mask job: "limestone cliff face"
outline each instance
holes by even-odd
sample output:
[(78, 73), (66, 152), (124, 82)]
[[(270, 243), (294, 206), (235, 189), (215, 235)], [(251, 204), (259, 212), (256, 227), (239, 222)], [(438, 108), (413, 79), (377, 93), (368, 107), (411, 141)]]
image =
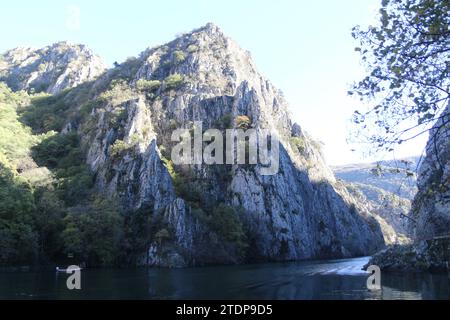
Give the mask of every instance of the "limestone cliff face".
[(85, 45), (75, 45), (64, 42), (60, 42), (37, 50), (29, 48), (18, 48), (8, 51), (0, 56), (0, 81), (4, 81), (14, 90), (23, 90), (41, 92), (45, 92), (53, 94), (57, 93), (67, 88), (72, 88), (84, 82), (93, 80), (106, 70), (106, 66), (99, 57), (95, 55)]
[[(348, 193), (344, 185), (336, 180), (324, 162), (319, 145), (304, 132), (299, 125), (292, 123), (287, 103), (280, 92), (258, 72), (249, 54), (222, 33), (218, 27), (208, 24), (165, 45), (144, 51), (138, 58), (129, 60), (109, 71), (95, 82), (90, 89), (91, 101), (80, 106), (80, 110), (90, 109), (88, 118), (69, 121), (64, 131), (77, 130), (87, 151), (87, 161), (95, 174), (97, 187), (110, 196), (118, 196), (126, 208), (146, 208), (153, 221), (159, 221), (164, 227), (140, 259), (141, 264), (168, 266), (181, 266), (214, 263), (233, 263), (245, 260), (289, 260), (313, 258), (346, 257), (371, 254), (383, 247), (384, 242), (378, 221)], [(193, 129), (194, 122), (201, 121), (204, 129), (215, 128), (222, 130), (238, 126), (238, 116), (245, 116), (249, 120), (248, 127), (268, 130), (280, 139), (279, 172), (274, 175), (261, 175), (261, 165), (190, 165), (174, 166), (170, 163), (171, 137), (172, 131), (177, 128)], [(234, 208), (245, 234), (246, 254), (242, 255), (232, 235), (224, 236), (214, 224), (210, 215), (219, 203)]]
[(426, 156), (419, 168), (417, 181), (418, 192), (412, 203), (411, 211), (409, 216), (413, 219), (409, 226), (414, 243), (404, 246), (394, 246), (375, 255), (367, 265), (376, 264), (383, 270), (400, 271), (438, 271), (449, 270), (450, 250), (450, 195), (450, 106), (447, 106), (430, 132), (430, 137), (426, 147)]
[(382, 219), (382, 229), (387, 244), (404, 244), (411, 240), (411, 232), (409, 225), (412, 220), (409, 216), (411, 208), (411, 203), (417, 191), (416, 176), (414, 172), (418, 165), (419, 157), (411, 157), (388, 161), (382, 161), (375, 163), (368, 163), (352, 164), (332, 167), (337, 179), (342, 179), (346, 185), (349, 192), (365, 204), (370, 212), (375, 213), (378, 219)]
[(411, 225), (416, 240), (430, 239), (436, 236), (450, 235), (450, 105), (448, 105), (430, 132), (430, 137), (426, 149), (426, 156), (419, 169), (418, 176), (418, 192), (413, 202), (412, 209), (412, 215), (417, 222)]
[(401, 198), (394, 194), (378, 188), (365, 184), (345, 182), (347, 189), (359, 202), (364, 204), (368, 211), (374, 214), (381, 227), (385, 241), (387, 245), (396, 244), (404, 244), (410, 242), (408, 227), (408, 223), (409, 219), (408, 215), (411, 207), (410, 202), (408, 199)]

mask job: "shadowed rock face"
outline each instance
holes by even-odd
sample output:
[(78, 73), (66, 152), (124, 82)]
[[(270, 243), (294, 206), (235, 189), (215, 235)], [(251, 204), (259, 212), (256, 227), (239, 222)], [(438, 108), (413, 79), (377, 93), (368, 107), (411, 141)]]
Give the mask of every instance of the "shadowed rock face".
[[(286, 101), (278, 90), (258, 72), (249, 54), (222, 33), (218, 27), (208, 24), (165, 45), (144, 51), (139, 57), (110, 70), (92, 85), (96, 89), (107, 87), (109, 99), (93, 108), (88, 122), (68, 123), (66, 130), (78, 129), (88, 154), (87, 161), (96, 175), (96, 186), (111, 196), (118, 196), (127, 208), (146, 207), (153, 219), (161, 219), (170, 231), (170, 240), (163, 243), (155, 241), (139, 263), (166, 266), (178, 266), (214, 263), (233, 263), (242, 261), (233, 242), (224, 240), (198, 215), (199, 207), (208, 215), (219, 202), (235, 208), (246, 234), (247, 260), (290, 260), (312, 258), (345, 257), (371, 254), (385, 245), (379, 223), (347, 191), (335, 178), (324, 162), (318, 145), (298, 125), (291, 122)], [(233, 127), (235, 117), (246, 115), (251, 121), (250, 127), (257, 129), (268, 129), (281, 140), (279, 172), (272, 176), (262, 176), (260, 166), (194, 165), (177, 166), (174, 171), (187, 177), (181, 182), (187, 186), (189, 193), (179, 194), (174, 186), (173, 179), (161, 159), (170, 157), (172, 131), (176, 128), (193, 128), (193, 121), (202, 121), (203, 129)], [(112, 146), (121, 140), (127, 147), (118, 154), (111, 153)], [(167, 76), (180, 74), (183, 80), (175, 86), (170, 86)], [(152, 87), (142, 88), (142, 79), (153, 82)], [(195, 190), (197, 197), (192, 199)]]
[(6, 52), (0, 58), (0, 81), (4, 81), (14, 90), (23, 90), (39, 92), (45, 92), (53, 94), (58, 93), (65, 89), (74, 87), (84, 82), (93, 80), (106, 70), (106, 66), (99, 57), (95, 55), (85, 45), (75, 45), (64, 42), (60, 42), (37, 50), (29, 48), (17, 48)]
[(411, 225), (415, 239), (419, 240), (430, 239), (436, 236), (446, 235), (450, 235), (450, 104), (443, 112), (431, 131), (429, 140), (426, 149), (427, 154), (419, 169), (418, 180), (418, 192), (413, 202), (412, 209), (412, 215), (415, 219), (416, 223)]
[(436, 271), (449, 270), (450, 260), (450, 126), (450, 106), (447, 106), (430, 132), (430, 137), (426, 149), (427, 154), (420, 166), (417, 180), (418, 192), (413, 201), (410, 216), (415, 220), (409, 224), (414, 243), (406, 246), (394, 246), (375, 255), (368, 265), (375, 264), (388, 271), (410, 270), (417, 271)]

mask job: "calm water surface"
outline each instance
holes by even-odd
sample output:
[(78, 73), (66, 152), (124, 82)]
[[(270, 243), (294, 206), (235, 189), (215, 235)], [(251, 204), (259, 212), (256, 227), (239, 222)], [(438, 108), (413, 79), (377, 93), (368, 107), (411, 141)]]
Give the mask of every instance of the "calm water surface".
[(213, 267), (182, 269), (96, 269), (82, 270), (82, 290), (69, 291), (65, 285), (68, 275), (49, 271), (0, 273), (0, 299), (450, 299), (450, 276), (446, 274), (404, 274), (382, 274), (382, 290), (376, 293), (370, 292), (365, 288), (368, 274), (360, 270), (369, 258), (356, 258), (358, 259), (261, 264), (238, 266)]

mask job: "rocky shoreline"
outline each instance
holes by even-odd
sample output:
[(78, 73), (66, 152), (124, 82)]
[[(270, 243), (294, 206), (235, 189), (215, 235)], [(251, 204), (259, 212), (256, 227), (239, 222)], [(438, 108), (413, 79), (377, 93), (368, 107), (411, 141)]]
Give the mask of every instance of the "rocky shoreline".
[(419, 241), (413, 244), (403, 245), (395, 245), (381, 251), (373, 256), (367, 265), (363, 266), (365, 271), (370, 265), (375, 265), (379, 266), (381, 270), (391, 272), (441, 272), (450, 271), (450, 237), (446, 237), (444, 238), (437, 238), (430, 240)]

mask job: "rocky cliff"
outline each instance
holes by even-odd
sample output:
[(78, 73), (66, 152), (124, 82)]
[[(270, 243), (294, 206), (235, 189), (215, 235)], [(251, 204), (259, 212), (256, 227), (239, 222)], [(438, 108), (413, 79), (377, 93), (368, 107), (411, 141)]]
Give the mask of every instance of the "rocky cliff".
[(409, 226), (414, 243), (406, 246), (396, 246), (383, 251), (374, 256), (370, 264), (377, 264), (384, 270), (395, 270), (434, 271), (449, 270), (450, 256), (450, 125), (450, 104), (441, 114), (438, 120), (430, 131), (430, 136), (426, 148), (426, 156), (419, 168), (417, 181), (418, 187), (418, 192), (413, 201), (410, 215), (412, 219)]
[(85, 45), (75, 45), (65, 42), (60, 42), (37, 50), (29, 48), (18, 48), (8, 51), (0, 56), (0, 81), (4, 81), (14, 90), (24, 90), (38, 92), (57, 93), (67, 88), (72, 88), (84, 82), (93, 80), (106, 70), (106, 66), (99, 57), (95, 55)]
[(410, 236), (409, 225), (410, 219), (409, 214), (411, 206), (411, 201), (400, 197), (393, 193), (388, 192), (382, 189), (365, 184), (344, 182), (350, 194), (356, 198), (359, 202), (364, 203), (368, 211), (370, 211), (375, 217), (382, 227), (382, 230), (386, 244), (403, 244), (411, 242)]
[(419, 169), (418, 176), (418, 192), (413, 202), (412, 211), (412, 217), (417, 221), (411, 225), (413, 234), (416, 240), (430, 239), (436, 236), (450, 235), (450, 105), (448, 105), (430, 132), (430, 137), (426, 147), (426, 156)]
[[(55, 130), (46, 145), (52, 146), (52, 139), (66, 141), (60, 136), (78, 136), (85, 160), (92, 172), (96, 191), (119, 203), (124, 210), (126, 225), (146, 225), (135, 236), (143, 247), (126, 249), (138, 251), (135, 264), (164, 266), (181, 266), (252, 261), (278, 261), (317, 258), (337, 258), (372, 254), (383, 247), (385, 243), (379, 221), (334, 176), (323, 160), (320, 147), (298, 124), (292, 123), (287, 104), (281, 92), (257, 71), (249, 53), (242, 49), (215, 25), (208, 24), (165, 45), (147, 49), (136, 58), (132, 58), (108, 70), (92, 82), (88, 80), (102, 71), (85, 62), (81, 67), (78, 62), (93, 55), (75, 54), (77, 80), (68, 84), (52, 64), (46, 68), (54, 71), (35, 73), (41, 53), (28, 61), (26, 50), (21, 59), (8, 52), (2, 59), (9, 66), (4, 78), (17, 89), (30, 88), (33, 83), (46, 83), (45, 92), (59, 92), (63, 88), (82, 84), (48, 98), (37, 99), (31, 117), (25, 112), (22, 119), (39, 133)], [(267, 130), (280, 141), (278, 169), (275, 175), (264, 175), (265, 166), (260, 164), (228, 165), (185, 164), (179, 166), (171, 160), (171, 152), (174, 146), (171, 136), (175, 129), (185, 128), (195, 133), (200, 122), (203, 131), (212, 128), (222, 133), (232, 128)], [(73, 70), (65, 65), (63, 70)]]
[[(318, 146), (298, 125), (291, 122), (286, 101), (278, 90), (258, 72), (249, 54), (221, 32), (218, 27), (210, 24), (162, 46), (145, 50), (137, 59), (131, 59), (107, 73), (94, 84), (96, 104), (91, 106), (87, 120), (69, 122), (64, 131), (77, 130), (87, 151), (87, 162), (95, 173), (97, 187), (112, 196), (118, 195), (127, 208), (148, 208), (148, 214), (161, 221), (161, 232), (168, 240), (154, 239), (147, 254), (142, 257), (141, 263), (160, 265), (182, 265), (237, 262), (240, 258), (234, 238), (212, 226), (211, 213), (216, 211), (218, 204), (233, 208), (245, 234), (246, 260), (291, 260), (312, 258), (345, 257), (369, 254), (382, 247), (384, 243), (379, 224), (347, 191), (335, 178), (324, 162)], [(202, 121), (203, 129), (214, 128), (222, 130), (240, 125), (239, 119), (246, 119), (248, 128), (268, 129), (280, 139), (279, 173), (271, 176), (261, 175), (261, 165), (193, 165), (175, 166), (170, 162), (171, 134), (175, 128), (193, 129), (193, 122)]]

